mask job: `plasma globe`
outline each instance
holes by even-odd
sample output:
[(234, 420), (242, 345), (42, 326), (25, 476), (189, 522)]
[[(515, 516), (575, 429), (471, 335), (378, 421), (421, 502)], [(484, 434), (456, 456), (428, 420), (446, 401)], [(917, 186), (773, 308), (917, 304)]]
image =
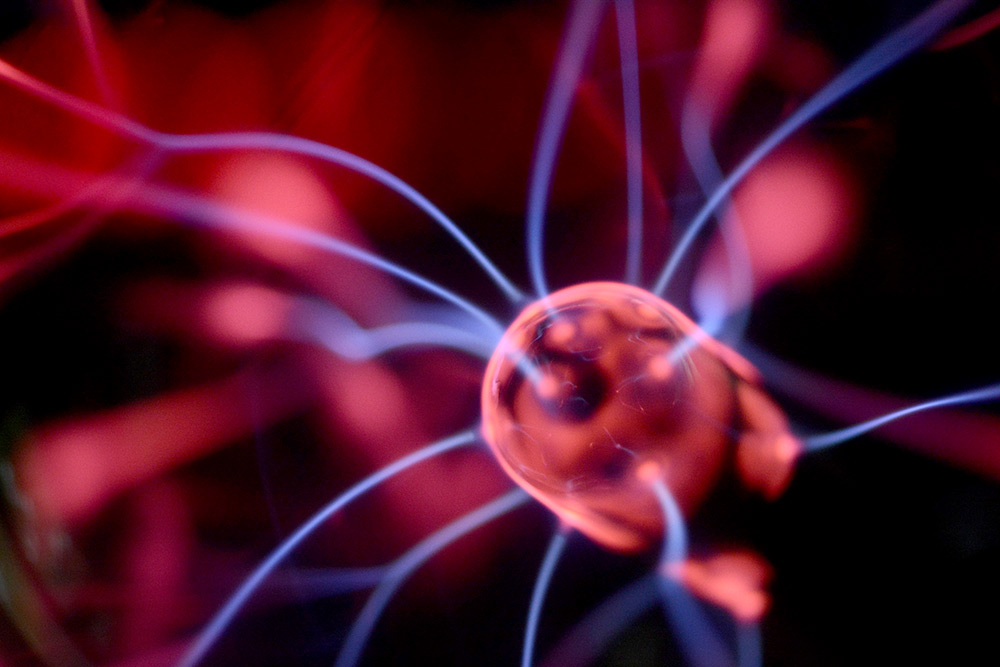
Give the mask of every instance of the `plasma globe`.
[(528, 306), (508, 328), (487, 367), (482, 390), (483, 431), (492, 451), (510, 478), (568, 523), (605, 547), (621, 551), (638, 551), (658, 540), (664, 529), (662, 510), (643, 471), (656, 465), (687, 516), (693, 514), (725, 477), (734, 477), (748, 490), (773, 499), (785, 489), (802, 446), (790, 433), (785, 416), (761, 387), (757, 371), (735, 352), (713, 339), (676, 308), (645, 290), (624, 284), (605, 282), (572, 285)]

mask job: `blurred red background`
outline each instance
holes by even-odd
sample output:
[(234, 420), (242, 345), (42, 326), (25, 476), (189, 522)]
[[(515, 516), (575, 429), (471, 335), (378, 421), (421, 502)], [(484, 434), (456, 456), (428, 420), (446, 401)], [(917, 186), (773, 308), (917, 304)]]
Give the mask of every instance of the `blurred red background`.
[[(0, 632), (2, 664), (168, 664), (260, 558), (320, 505), (374, 468), (476, 421), (482, 362), (444, 349), (403, 352), (357, 365), (288, 338), (301, 299), (328, 300), (368, 327), (397, 320), (424, 296), (364, 266), (290, 244), (194, 229), (165, 217), (115, 210), (121, 192), (166, 185), (350, 240), (440, 281), (507, 321), (515, 314), (475, 265), (424, 215), (376, 183), (311, 159), (263, 150), (160, 156), (3, 81), (0, 85), (0, 443), (6, 504), (2, 542), (6, 620)], [(33, 77), (169, 133), (262, 130), (299, 135), (354, 152), (408, 181), (453, 218), (519, 284), (527, 287), (522, 226), (534, 141), (567, 8), (561, 3), (108, 1), (100, 7), (68, 0), (8, 5), (0, 58)], [(930, 397), (998, 380), (1000, 362), (989, 312), (997, 301), (998, 56), (995, 33), (919, 53), (812, 122), (752, 173), (734, 196), (756, 273), (749, 341), (781, 358), (857, 386), (908, 397)], [(991, 620), (976, 611), (997, 598), (1000, 488), (975, 462), (962, 469), (937, 460), (968, 443), (968, 429), (934, 434), (930, 458), (870, 437), (805, 460), (789, 492), (774, 504), (739, 511), (740, 525), (695, 526), (696, 537), (748, 543), (774, 565), (773, 608), (763, 625), (765, 664), (853, 665), (873, 660), (870, 641), (895, 658), (935, 655), (954, 661), (990, 646)], [(706, 101), (719, 162), (725, 173), (783, 118), (860, 52), (918, 10), (921, 2), (801, 3), (718, 0), (638, 4), (644, 162), (645, 277), (654, 278), (677, 232), (703, 201), (679, 145), (678, 125), (685, 100)], [(362, 597), (324, 595), (324, 571), (383, 563), (436, 528), (510, 486), (485, 453), (470, 450), (430, 463), (394, 481), (318, 534), (246, 611), (210, 658), (218, 664), (329, 664)], [(510, 664), (516, 662), (531, 584), (552, 519), (538, 507), (520, 511), (446, 551), (399, 596), (365, 656), (368, 663)], [(554, 179), (546, 244), (552, 285), (621, 277), (625, 248), (625, 138), (614, 18), (609, 10), (602, 23), (570, 118)], [(540, 635), (540, 656), (597, 600), (651, 567), (651, 559), (607, 555), (581, 539), (570, 549), (550, 595)], [(602, 657), (603, 664), (659, 664), (678, 652), (660, 613), (646, 616)], [(837, 396), (806, 393), (787, 403), (792, 418), (814, 430), (836, 426)], [(709, 237), (671, 295), (683, 309), (695, 266), (722, 263), (718, 243)]]

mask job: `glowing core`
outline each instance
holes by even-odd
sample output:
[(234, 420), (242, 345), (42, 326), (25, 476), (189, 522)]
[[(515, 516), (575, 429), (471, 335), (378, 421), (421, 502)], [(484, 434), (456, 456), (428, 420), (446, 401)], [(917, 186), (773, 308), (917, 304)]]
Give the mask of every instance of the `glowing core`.
[(638, 472), (642, 464), (655, 463), (686, 514), (691, 514), (713, 489), (730, 466), (736, 466), (745, 485), (770, 497), (783, 490), (799, 448), (788, 432), (784, 416), (757, 385), (756, 371), (743, 358), (709, 337), (675, 307), (642, 289), (609, 282), (574, 285), (528, 306), (509, 327), (486, 369), (482, 393), (483, 430), (494, 454), (512, 479), (567, 522), (607, 548), (628, 551), (642, 549), (658, 539), (663, 530), (662, 514), (648, 482)]

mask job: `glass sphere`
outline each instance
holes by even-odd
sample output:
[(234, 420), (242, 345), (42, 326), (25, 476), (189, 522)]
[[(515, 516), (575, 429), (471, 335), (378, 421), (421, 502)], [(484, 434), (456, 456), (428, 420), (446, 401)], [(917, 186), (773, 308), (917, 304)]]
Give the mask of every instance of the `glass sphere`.
[(624, 284), (605, 282), (572, 285), (528, 306), (509, 327), (487, 366), (482, 392), (483, 433), (498, 460), (512, 479), (571, 525), (606, 547), (624, 551), (639, 550), (659, 538), (663, 530), (663, 515), (647, 478), (636, 473), (654, 463), (685, 513), (693, 512), (714, 488), (728, 466), (737, 465), (749, 485), (771, 495), (783, 488), (798, 450), (781, 412), (759, 388), (755, 371), (746, 360), (708, 336), (676, 308), (645, 290)]

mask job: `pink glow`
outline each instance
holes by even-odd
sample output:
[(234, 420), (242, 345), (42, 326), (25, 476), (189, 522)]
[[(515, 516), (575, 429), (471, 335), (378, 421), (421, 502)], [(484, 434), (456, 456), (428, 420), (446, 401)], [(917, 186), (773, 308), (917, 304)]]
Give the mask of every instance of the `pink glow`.
[[(235, 156), (217, 165), (209, 189), (219, 200), (286, 220), (291, 224), (326, 233), (342, 238), (352, 226), (344, 220), (346, 213), (337, 207), (330, 193), (315, 173), (299, 161), (278, 155), (251, 155)], [(315, 259), (316, 251), (295, 243), (284, 242), (253, 235), (233, 235), (234, 239), (253, 248), (261, 254), (281, 264), (294, 265)]]
[[(754, 280), (754, 290), (758, 295), (780, 281), (817, 275), (837, 265), (856, 242), (856, 213), (858, 205), (855, 185), (851, 183), (842, 166), (812, 148), (800, 147), (781, 151), (754, 170), (735, 194), (734, 207), (745, 236)], [(725, 286), (729, 281), (729, 263), (723, 243), (720, 238), (715, 240), (700, 268), (699, 280)], [(730, 215), (723, 224), (734, 225), (734, 217)], [(739, 304), (727, 304), (731, 309)]]
[[(90, 517), (110, 499), (128, 488), (200, 457), (241, 436), (251, 433), (256, 420), (271, 421), (302, 409), (308, 394), (284, 372), (272, 372), (245, 372), (216, 383), (163, 395), (132, 405), (47, 426), (30, 435), (31, 447), (25, 448), (17, 467), (26, 493), (33, 499), (42, 515), (51, 520), (76, 522)], [(265, 413), (253, 414), (248, 401), (251, 392), (267, 393)]]
[(708, 5), (698, 59), (693, 76), (691, 94), (697, 101), (697, 108), (711, 112), (709, 123), (728, 110), (740, 87), (744, 83), (767, 49), (772, 37), (773, 29), (770, 5), (762, 0), (716, 0)]
[(762, 286), (804, 271), (815, 272), (831, 265), (851, 244), (855, 233), (853, 190), (846, 182), (842, 168), (813, 150), (787, 151), (764, 163), (755, 170), (736, 194), (735, 205), (744, 226), (757, 283)]
[(235, 285), (221, 288), (210, 296), (206, 305), (203, 324), (218, 335), (235, 343), (279, 339), (287, 332), (289, 315), (293, 306), (288, 299), (273, 290), (253, 285)]
[(702, 560), (687, 560), (673, 573), (698, 596), (729, 611), (737, 620), (747, 623), (759, 622), (771, 604), (765, 589), (773, 576), (770, 566), (759, 556), (750, 552), (723, 552)]
[(241, 348), (268, 342), (290, 339), (289, 326), (290, 314), (295, 305), (291, 298), (277, 291), (254, 283), (234, 282), (200, 284), (160, 281), (136, 284), (125, 290), (121, 299), (121, 306), (128, 321), (149, 331)]

